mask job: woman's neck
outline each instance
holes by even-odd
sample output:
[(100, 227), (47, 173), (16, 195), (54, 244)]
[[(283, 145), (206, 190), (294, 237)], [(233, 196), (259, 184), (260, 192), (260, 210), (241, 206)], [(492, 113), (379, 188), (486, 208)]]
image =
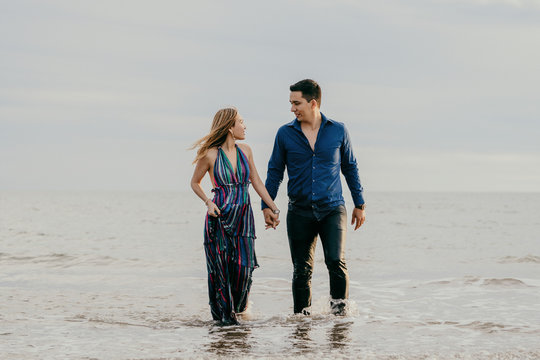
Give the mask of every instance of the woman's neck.
[(234, 150), (235, 148), (235, 141), (232, 136), (232, 135), (229, 134), (226, 139), (224, 143), (221, 146), (224, 150), (230, 152)]

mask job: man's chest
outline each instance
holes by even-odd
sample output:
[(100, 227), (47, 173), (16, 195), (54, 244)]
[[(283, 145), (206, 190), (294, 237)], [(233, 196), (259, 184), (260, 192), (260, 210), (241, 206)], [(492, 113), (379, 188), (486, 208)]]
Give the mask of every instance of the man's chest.
[(317, 139), (317, 134), (318, 136), (319, 129), (302, 129), (302, 131), (308, 142), (311, 149), (312, 150), (316, 149), (315, 148), (315, 144)]
[(320, 133), (302, 132), (295, 130), (290, 135), (285, 147), (287, 163), (294, 163), (298, 165), (304, 164), (307, 165), (314, 161), (321, 162), (319, 161), (334, 163), (339, 162), (340, 156), (340, 151), (342, 144), (342, 137), (329, 131), (323, 132), (324, 128)]

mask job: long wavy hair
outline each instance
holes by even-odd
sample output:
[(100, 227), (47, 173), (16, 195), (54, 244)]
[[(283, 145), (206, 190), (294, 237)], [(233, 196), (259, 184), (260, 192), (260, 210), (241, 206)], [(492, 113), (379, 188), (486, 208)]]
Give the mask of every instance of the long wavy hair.
[(209, 148), (220, 146), (225, 142), (230, 129), (235, 125), (236, 118), (238, 114), (238, 110), (235, 108), (225, 108), (220, 110), (215, 114), (209, 134), (196, 141), (190, 149), (198, 148), (194, 163), (198, 162), (202, 158), (207, 155)]

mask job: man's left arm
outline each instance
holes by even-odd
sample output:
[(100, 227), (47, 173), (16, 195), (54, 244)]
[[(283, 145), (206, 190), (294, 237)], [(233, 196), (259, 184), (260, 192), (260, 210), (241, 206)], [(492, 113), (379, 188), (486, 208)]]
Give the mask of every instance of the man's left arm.
[(363, 196), (363, 189), (358, 172), (357, 162), (353, 152), (349, 134), (346, 128), (344, 126), (344, 136), (341, 148), (341, 170), (347, 182), (355, 207), (352, 214), (351, 225), (354, 225), (354, 230), (357, 230), (365, 221), (365, 202)]

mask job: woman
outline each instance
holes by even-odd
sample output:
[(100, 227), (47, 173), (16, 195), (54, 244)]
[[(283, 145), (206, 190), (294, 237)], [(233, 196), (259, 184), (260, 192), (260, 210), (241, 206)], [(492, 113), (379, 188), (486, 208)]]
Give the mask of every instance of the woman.
[[(273, 210), (274, 216), (272, 225), (265, 226), (275, 228), (279, 223), (278, 217), (279, 211), (267, 191), (256, 170), (251, 149), (247, 144), (236, 144), (236, 140), (244, 140), (246, 127), (242, 118), (234, 108), (227, 108), (217, 111), (209, 134), (196, 142), (193, 148), (199, 147), (195, 161), (196, 165), (191, 182), (192, 189), (204, 202), (207, 208), (204, 237), (208, 276), (208, 287), (212, 317), (225, 325), (239, 324), (235, 315), (246, 310), (253, 268), (258, 267), (254, 249), (255, 229), (248, 188), (250, 182), (263, 201)], [(201, 185), (201, 181), (207, 172), (214, 187), (214, 195), (213, 200), (207, 197)]]

